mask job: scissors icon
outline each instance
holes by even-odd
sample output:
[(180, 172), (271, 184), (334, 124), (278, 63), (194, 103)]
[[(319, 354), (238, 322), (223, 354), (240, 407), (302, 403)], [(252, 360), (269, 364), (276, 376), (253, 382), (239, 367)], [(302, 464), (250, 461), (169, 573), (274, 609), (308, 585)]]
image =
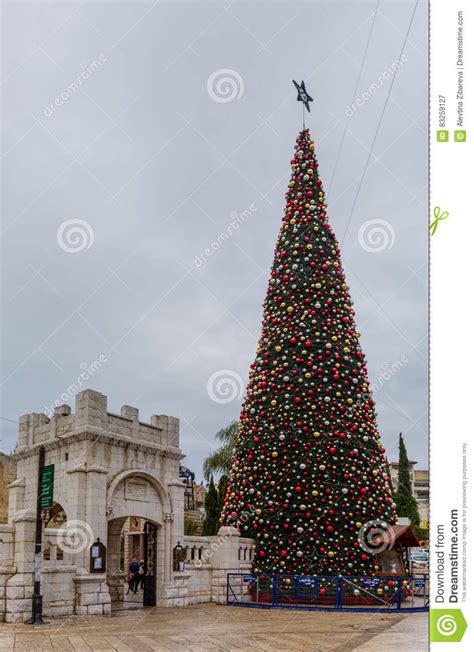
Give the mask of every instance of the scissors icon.
[(450, 214), (446, 211), (445, 211), (441, 213), (441, 210), (439, 206), (434, 207), (434, 217), (435, 217), (434, 221), (430, 224), (430, 229), (431, 235), (432, 237), (435, 233), (437, 229), (439, 222), (446, 219), (449, 215)]

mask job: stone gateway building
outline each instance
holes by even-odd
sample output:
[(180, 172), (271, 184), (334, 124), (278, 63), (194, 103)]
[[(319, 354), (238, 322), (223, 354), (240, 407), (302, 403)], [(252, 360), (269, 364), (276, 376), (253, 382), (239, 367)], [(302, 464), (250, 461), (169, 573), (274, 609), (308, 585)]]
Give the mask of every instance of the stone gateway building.
[[(179, 419), (167, 416), (152, 416), (150, 423), (140, 422), (138, 408), (123, 406), (119, 415), (107, 412), (107, 396), (90, 389), (77, 394), (74, 415), (68, 405), (58, 406), (50, 420), (45, 414), (28, 414), (20, 417), (19, 440), (15, 455), (17, 466), (16, 479), (9, 484), (9, 504), (8, 523), (0, 526), (0, 619), (9, 622), (25, 621), (31, 616), (33, 585), (35, 577), (35, 537), (39, 463), (40, 450), (44, 449), (45, 466), (54, 465), (53, 503), (51, 507), (42, 511), (43, 531), (42, 558), (36, 560), (36, 577), (40, 572), (44, 614), (49, 617), (76, 614), (107, 614), (123, 602), (126, 589), (128, 562), (124, 557), (122, 529), (130, 526), (131, 519), (144, 523), (145, 540), (142, 548), (145, 570), (143, 603), (148, 606), (183, 606), (194, 602), (225, 601), (227, 572), (247, 572), (251, 566), (253, 540), (241, 538), (234, 528), (221, 528), (217, 537), (184, 537), (184, 485), (179, 476), (180, 461), (184, 456), (179, 447)], [(183, 550), (184, 563), (176, 564), (176, 551)]]

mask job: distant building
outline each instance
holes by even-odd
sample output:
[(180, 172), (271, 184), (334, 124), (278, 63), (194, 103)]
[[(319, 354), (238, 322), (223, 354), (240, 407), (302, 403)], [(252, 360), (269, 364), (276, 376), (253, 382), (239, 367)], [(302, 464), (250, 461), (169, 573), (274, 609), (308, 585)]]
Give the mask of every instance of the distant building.
[(207, 495), (207, 491), (203, 484), (195, 485), (194, 491), (195, 497), (195, 504), (197, 510), (203, 510), (206, 496)]
[[(427, 528), (429, 524), (429, 470), (419, 470), (414, 468), (417, 462), (409, 459), (409, 473), (412, 492), (416, 499), (420, 516), (420, 524), (422, 528)], [(395, 492), (398, 486), (398, 462), (390, 462), (389, 465), (392, 483)]]
[(194, 504), (194, 509), (188, 509), (185, 501), (185, 519), (188, 519), (194, 523), (196, 528), (195, 533), (197, 535), (201, 535), (203, 524), (205, 517), (205, 512), (204, 503), (207, 492), (205, 488), (202, 484), (194, 484), (193, 488)]

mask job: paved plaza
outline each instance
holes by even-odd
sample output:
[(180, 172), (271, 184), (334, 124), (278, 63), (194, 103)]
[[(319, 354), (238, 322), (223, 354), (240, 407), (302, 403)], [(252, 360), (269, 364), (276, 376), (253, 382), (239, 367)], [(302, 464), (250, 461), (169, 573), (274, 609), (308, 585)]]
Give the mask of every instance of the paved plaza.
[(0, 624), (0, 650), (57, 650), (85, 652), (89, 650), (126, 652), (135, 651), (170, 651), (245, 650), (249, 651), (268, 650), (342, 651), (351, 650), (377, 651), (402, 649), (407, 652), (428, 650), (426, 613), (399, 614), (371, 613), (320, 612), (258, 609), (205, 604), (184, 608), (162, 609), (158, 608), (117, 611), (110, 616), (75, 616), (59, 619), (51, 619), (46, 626), (31, 626), (24, 624)]

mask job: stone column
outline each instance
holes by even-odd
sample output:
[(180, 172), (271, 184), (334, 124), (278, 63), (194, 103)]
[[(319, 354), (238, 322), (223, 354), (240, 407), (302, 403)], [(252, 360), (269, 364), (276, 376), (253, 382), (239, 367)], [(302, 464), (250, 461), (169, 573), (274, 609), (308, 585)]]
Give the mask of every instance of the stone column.
[(212, 565), (211, 578), (211, 601), (218, 603), (226, 603), (227, 579), (228, 572), (240, 572), (238, 555), (240, 534), (238, 530), (231, 526), (224, 526), (219, 529), (217, 536), (211, 538), (211, 550), (214, 554), (210, 558), (210, 564)]
[(173, 513), (165, 513), (164, 518), (164, 581), (169, 582), (171, 578), (172, 568), (172, 547), (171, 530), (174, 517)]
[(92, 529), (95, 541), (99, 537), (101, 541), (105, 544), (107, 543), (107, 520), (106, 516), (107, 486), (107, 469), (92, 464), (87, 470), (86, 518), (86, 520)]
[(14, 525), (0, 525), (0, 623), (5, 619), (6, 605), (6, 587), (7, 581), (11, 578), (15, 571), (13, 563), (14, 551)]
[(178, 541), (182, 541), (184, 534), (184, 498), (185, 484), (180, 480), (167, 483), (173, 517), (171, 531), (171, 546), (174, 547)]
[(121, 541), (120, 536), (123, 525), (126, 517), (113, 520), (108, 523), (107, 552), (107, 583), (109, 587), (109, 591), (111, 596), (111, 602), (122, 602), (124, 597), (124, 582), (126, 573), (120, 569), (120, 545)]
[(101, 393), (91, 390), (86, 390), (77, 394), (75, 406), (75, 428), (78, 429), (85, 426), (91, 426), (96, 429), (106, 429), (107, 421), (107, 397)]
[(31, 616), (33, 587), (36, 515), (33, 509), (18, 511), (13, 520), (14, 532), (13, 560), (16, 570), (15, 574), (6, 581), (6, 599), (5, 622), (23, 622)]
[(16, 514), (24, 508), (25, 480), (24, 478), (18, 478), (8, 485), (9, 492), (8, 499), (8, 519), (11, 524)]
[[(71, 480), (71, 500), (67, 523), (77, 519), (77, 523), (71, 523), (71, 531), (77, 529), (79, 544), (76, 553), (72, 551), (72, 561), (77, 567), (77, 574), (74, 579), (76, 595), (75, 613), (80, 615), (89, 614), (103, 614), (110, 613), (111, 601), (105, 570), (103, 574), (90, 573), (90, 545), (99, 538), (107, 546), (107, 526), (106, 505), (107, 481), (106, 470), (96, 465), (89, 466), (85, 463), (67, 471)], [(86, 545), (81, 545), (81, 536), (83, 541)]]

